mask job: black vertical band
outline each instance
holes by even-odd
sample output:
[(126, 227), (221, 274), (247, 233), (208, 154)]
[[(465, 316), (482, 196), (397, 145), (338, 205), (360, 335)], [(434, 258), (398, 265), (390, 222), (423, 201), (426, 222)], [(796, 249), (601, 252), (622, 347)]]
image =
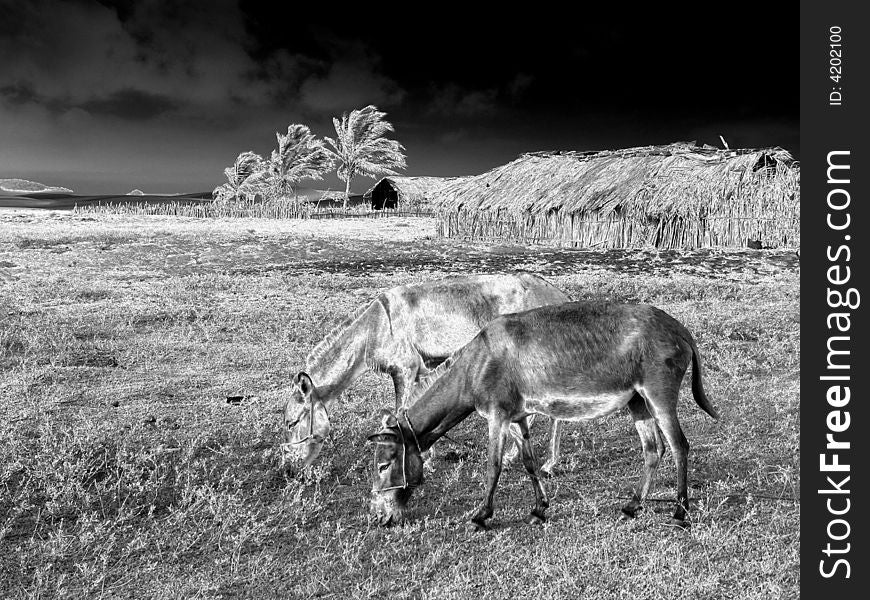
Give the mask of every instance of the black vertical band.
[(870, 583), (867, 553), (870, 537), (866, 524), (870, 483), (870, 419), (865, 382), (868, 366), (866, 347), (868, 343), (867, 316), (870, 293), (866, 285), (869, 262), (870, 216), (867, 211), (870, 139), (865, 125), (870, 109), (866, 80), (870, 79), (867, 44), (870, 39), (870, 23), (859, 17), (860, 3), (834, 2), (802, 2), (801, 10), (801, 428), (801, 587), (807, 598), (824, 597), (844, 600), (866, 596)]

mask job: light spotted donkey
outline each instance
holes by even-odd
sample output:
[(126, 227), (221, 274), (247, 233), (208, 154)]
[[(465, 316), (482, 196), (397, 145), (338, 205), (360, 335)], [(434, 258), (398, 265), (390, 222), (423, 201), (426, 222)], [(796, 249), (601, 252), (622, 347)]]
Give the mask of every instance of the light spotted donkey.
[(502, 467), (503, 450), (511, 427), (518, 425), (522, 433), (522, 461), (532, 482), (536, 504), (526, 522), (543, 523), (548, 501), (539, 478), (537, 462), (529, 436), (528, 418), (536, 414), (564, 420), (585, 420), (601, 417), (627, 406), (634, 421), (643, 448), (644, 468), (633, 497), (622, 510), (625, 516), (633, 518), (646, 498), (664, 450), (659, 427), (673, 452), (677, 470), (677, 506), (672, 522), (685, 527), (688, 516), (687, 460), (689, 445), (679, 423), (676, 409), (681, 381), (692, 364), (692, 393), (698, 406), (715, 419), (717, 414), (704, 393), (699, 352), (689, 330), (669, 315), (653, 306), (596, 302), (571, 302), (498, 317), (483, 329), (473, 340), (435, 370), (415, 391), (408, 408), (396, 414), (384, 410), (380, 430), (368, 438), (375, 446), (371, 508), (382, 524), (401, 522), (413, 490), (423, 482), (421, 453), (474, 411), (489, 421), (489, 445), (485, 500), (471, 518), (473, 526), (482, 530), (493, 513), (493, 498)]
[[(396, 410), (405, 406), (415, 382), (467, 343), (486, 325), (500, 315), (568, 301), (564, 293), (540, 277), (526, 273), (511, 275), (479, 275), (454, 277), (413, 285), (398, 286), (383, 293), (336, 326), (308, 355), (305, 369), (295, 375), (291, 392), (284, 409), (284, 441), (282, 448), (285, 462), (298, 462), (304, 467), (312, 464), (320, 453), (330, 429), (329, 415), (342, 392), (369, 369), (386, 373), (394, 380)], [(558, 461), (560, 429), (558, 420), (551, 424), (551, 445), (550, 458), (545, 468), (548, 472)], [(517, 453), (522, 436), (518, 428), (514, 431)]]

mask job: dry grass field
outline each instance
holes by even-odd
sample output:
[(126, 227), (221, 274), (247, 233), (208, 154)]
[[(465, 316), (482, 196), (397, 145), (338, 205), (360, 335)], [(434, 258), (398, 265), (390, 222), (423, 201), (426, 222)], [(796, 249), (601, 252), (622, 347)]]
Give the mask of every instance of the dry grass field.
[[(286, 222), (12, 212), (0, 214), (0, 598), (475, 598), (693, 599), (796, 598), (799, 594), (799, 263), (793, 252), (704, 250), (692, 252), (539, 250), (438, 240), (431, 219), (395, 219)], [(627, 413), (565, 428), (562, 463), (546, 486), (552, 498), (548, 524), (537, 528), (521, 522), (532, 505), (532, 490), (521, 467), (505, 470), (499, 488), (491, 532), (467, 532), (465, 522), (482, 495), (486, 440), (485, 421), (472, 415), (441, 442), (435, 471), (412, 498), (413, 518), (407, 526), (379, 529), (367, 520), (371, 452), (364, 440), (376, 427), (376, 411), (393, 403), (392, 386), (387, 377), (370, 373), (351, 388), (333, 414), (333, 436), (307, 479), (286, 476), (279, 468), (279, 415), (283, 390), (309, 350), (333, 325), (386, 287), (459, 273), (521, 270), (538, 272), (574, 297), (649, 302), (671, 313), (693, 332), (704, 359), (707, 395), (723, 417), (716, 423), (701, 412), (684, 386), (679, 412), (692, 448), (689, 463), (692, 528), (686, 531), (668, 526), (676, 484), (671, 456), (667, 454), (645, 512), (627, 524), (616, 518), (642, 467), (640, 444)], [(540, 419), (532, 429), (537, 449), (544, 454), (546, 427)], [(239, 405), (226, 403), (231, 394), (246, 397)]]

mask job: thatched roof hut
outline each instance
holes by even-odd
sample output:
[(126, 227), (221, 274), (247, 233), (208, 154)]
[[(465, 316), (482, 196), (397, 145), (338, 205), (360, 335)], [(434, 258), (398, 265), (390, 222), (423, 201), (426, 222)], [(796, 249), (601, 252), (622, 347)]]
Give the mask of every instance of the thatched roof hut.
[(450, 183), (454, 183), (465, 178), (461, 177), (409, 177), (389, 176), (381, 179), (363, 195), (370, 202), (374, 210), (393, 209), (416, 211), (431, 211), (438, 199), (440, 190)]
[(634, 247), (685, 248), (713, 246), (745, 247), (750, 240), (761, 240), (765, 246), (799, 247), (799, 165), (785, 149), (777, 148), (750, 150), (723, 150), (691, 143), (674, 144), (597, 152), (540, 152), (525, 154), (510, 163), (483, 174), (452, 183), (441, 190), (438, 211), (442, 236), (476, 239), (492, 239), (586, 247)]
[[(296, 194), (300, 201), (307, 205), (311, 210), (316, 211), (320, 209), (334, 209), (344, 206), (345, 195), (343, 190), (324, 190), (303, 188), (296, 191)], [(354, 207), (359, 206), (366, 203), (361, 194), (350, 194), (348, 201), (348, 207)]]

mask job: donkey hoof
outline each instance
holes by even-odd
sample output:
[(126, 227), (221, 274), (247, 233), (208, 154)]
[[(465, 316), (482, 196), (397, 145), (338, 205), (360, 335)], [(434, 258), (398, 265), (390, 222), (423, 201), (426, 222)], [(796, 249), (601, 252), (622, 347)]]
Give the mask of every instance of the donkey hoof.
[(684, 530), (688, 530), (690, 527), (690, 522), (686, 519), (681, 519), (674, 517), (672, 517), (669, 522), (670, 525), (677, 527)]
[(642, 506), (638, 504), (631, 503), (621, 508), (620, 516), (620, 520), (624, 520), (623, 521), (635, 519), (642, 508)]
[(539, 513), (533, 510), (524, 520), (526, 524), (533, 525), (543, 525), (546, 521), (546, 517), (543, 513)]
[(281, 474), (286, 482), (296, 482), (304, 484), (307, 484), (307, 478), (304, 470), (295, 465), (287, 464), (281, 467)]
[(489, 527), (485, 523), (481, 521), (472, 520), (466, 524), (466, 529), (470, 532), (484, 532), (488, 531)]

